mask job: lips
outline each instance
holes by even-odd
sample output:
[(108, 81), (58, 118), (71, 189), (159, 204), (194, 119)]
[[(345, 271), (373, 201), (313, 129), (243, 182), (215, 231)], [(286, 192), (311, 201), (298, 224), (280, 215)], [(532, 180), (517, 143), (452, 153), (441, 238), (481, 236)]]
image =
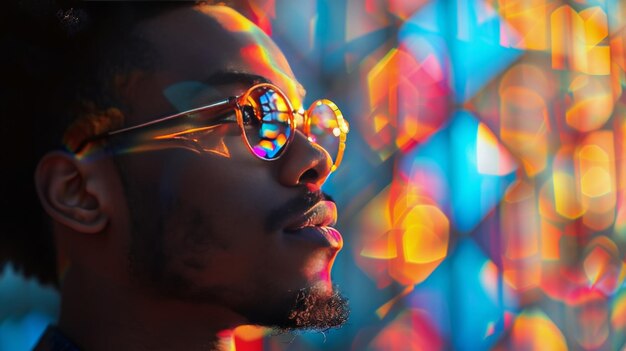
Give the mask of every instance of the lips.
[(341, 234), (335, 229), (331, 227), (336, 223), (337, 217), (336, 205), (330, 201), (320, 201), (303, 214), (290, 221), (284, 230), (284, 233), (320, 244), (334, 248), (338, 250), (343, 246), (343, 240)]

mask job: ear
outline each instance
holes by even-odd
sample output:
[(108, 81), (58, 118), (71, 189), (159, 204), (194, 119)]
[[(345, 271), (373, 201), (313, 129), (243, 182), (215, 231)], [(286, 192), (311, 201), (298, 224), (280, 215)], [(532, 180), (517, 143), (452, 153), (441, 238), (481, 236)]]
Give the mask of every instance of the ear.
[(105, 228), (109, 218), (103, 210), (97, 195), (89, 191), (89, 183), (94, 180), (89, 177), (81, 162), (69, 154), (58, 151), (47, 153), (40, 161), (35, 172), (35, 182), (39, 198), (46, 212), (56, 221), (78, 232), (85, 233), (99, 233)]

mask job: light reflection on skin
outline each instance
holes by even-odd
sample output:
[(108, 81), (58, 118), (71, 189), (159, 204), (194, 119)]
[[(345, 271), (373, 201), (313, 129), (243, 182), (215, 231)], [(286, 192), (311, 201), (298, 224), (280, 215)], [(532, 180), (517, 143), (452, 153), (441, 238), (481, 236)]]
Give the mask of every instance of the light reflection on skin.
[(275, 43), (258, 27), (244, 17), (234, 17), (227, 14), (233, 11), (226, 7), (214, 9), (210, 9), (207, 7), (199, 7), (198, 10), (214, 18), (232, 34), (236, 37), (240, 33), (255, 40), (249, 45), (242, 45), (239, 56), (247, 66), (256, 67), (255, 74), (262, 76), (277, 84), (282, 81), (292, 81), (296, 84), (288, 84), (280, 87), (291, 100), (296, 110), (302, 105), (301, 100), (306, 93), (304, 87), (294, 79), (294, 75), (284, 55), (278, 55), (270, 54), (279, 50)]

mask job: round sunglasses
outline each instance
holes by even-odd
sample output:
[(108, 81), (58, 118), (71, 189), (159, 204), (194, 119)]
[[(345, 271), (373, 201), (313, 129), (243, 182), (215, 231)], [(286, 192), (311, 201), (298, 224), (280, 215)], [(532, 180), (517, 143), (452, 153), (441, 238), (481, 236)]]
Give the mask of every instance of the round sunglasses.
[(131, 145), (149, 141), (182, 140), (196, 144), (200, 150), (210, 151), (199, 142), (198, 135), (208, 132), (226, 123), (238, 123), (245, 145), (258, 158), (269, 161), (279, 159), (293, 140), (298, 129), (312, 142), (318, 144), (328, 152), (333, 162), (331, 171), (336, 170), (342, 159), (349, 126), (336, 104), (326, 99), (320, 99), (313, 102), (307, 110), (294, 110), (290, 101), (280, 89), (273, 84), (263, 83), (252, 86), (243, 94), (212, 103), (205, 106), (137, 125), (97, 135), (82, 142), (75, 150), (77, 154), (90, 143), (98, 139), (116, 136), (127, 136)]

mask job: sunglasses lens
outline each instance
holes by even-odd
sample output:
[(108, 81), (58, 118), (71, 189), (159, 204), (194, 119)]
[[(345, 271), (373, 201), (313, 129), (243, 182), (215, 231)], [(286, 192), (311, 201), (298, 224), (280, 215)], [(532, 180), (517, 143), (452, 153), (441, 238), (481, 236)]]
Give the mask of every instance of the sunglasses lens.
[(342, 152), (342, 140), (346, 127), (340, 124), (343, 119), (339, 110), (333, 102), (324, 99), (315, 101), (308, 110), (308, 114), (310, 123), (309, 128), (309, 138), (314, 142), (323, 147), (330, 155), (335, 164), (340, 160), (340, 152)]
[(242, 110), (242, 116), (246, 138), (253, 152), (259, 157), (263, 159), (273, 159), (278, 157), (284, 150), (294, 131), (290, 120), (292, 113), (291, 107), (284, 96), (270, 86), (260, 86), (247, 93)]

